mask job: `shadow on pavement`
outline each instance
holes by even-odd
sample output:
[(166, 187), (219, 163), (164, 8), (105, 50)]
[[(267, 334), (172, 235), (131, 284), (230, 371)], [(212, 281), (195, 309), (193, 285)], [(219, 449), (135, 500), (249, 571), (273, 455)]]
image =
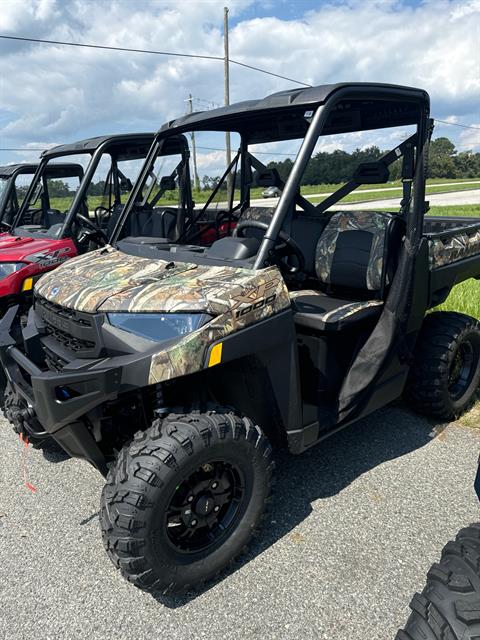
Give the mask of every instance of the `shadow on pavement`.
[(300, 523), (308, 517), (312, 510), (312, 502), (336, 495), (365, 473), (383, 463), (405, 455), (426, 445), (446, 427), (409, 412), (404, 408), (396, 405), (378, 411), (370, 417), (350, 426), (299, 456), (293, 456), (283, 451), (276, 454), (276, 478), (270, 511), (265, 524), (245, 554), (217, 578), (198, 590), (179, 596), (152, 595), (158, 602), (169, 608), (179, 608), (203, 594), (288, 534)]
[(54, 463), (58, 463), (63, 462), (70, 459), (72, 457), (58, 445), (55, 442), (48, 446), (50, 447), (42, 449), (43, 456), (47, 462)]

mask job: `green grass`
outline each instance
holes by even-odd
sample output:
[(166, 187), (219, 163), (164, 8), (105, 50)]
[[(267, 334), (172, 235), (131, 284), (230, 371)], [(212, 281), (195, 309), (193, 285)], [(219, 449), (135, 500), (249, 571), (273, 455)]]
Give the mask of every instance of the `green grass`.
[(436, 310), (449, 311), (455, 311), (469, 315), (480, 320), (480, 281), (472, 279), (463, 282), (454, 287), (449, 297), (443, 304), (436, 308)]
[(480, 204), (478, 205), (463, 205), (441, 206), (432, 206), (429, 211), (427, 215), (438, 216), (448, 216), (471, 217), (476, 217), (480, 218)]

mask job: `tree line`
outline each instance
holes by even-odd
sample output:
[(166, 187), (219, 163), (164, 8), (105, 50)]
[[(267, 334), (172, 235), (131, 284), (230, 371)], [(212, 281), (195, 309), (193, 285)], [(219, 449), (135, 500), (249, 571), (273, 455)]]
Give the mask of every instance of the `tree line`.
[[(301, 181), (301, 185), (336, 184), (346, 182), (351, 178), (355, 169), (360, 163), (375, 160), (382, 156), (385, 152), (375, 145), (364, 149), (357, 149), (351, 152), (338, 149), (332, 152), (317, 152), (310, 160)], [(428, 165), (428, 178), (459, 179), (480, 178), (480, 153), (469, 151), (458, 152), (454, 144), (447, 137), (439, 137), (432, 141), (430, 147)], [(62, 197), (69, 196), (73, 193), (67, 183), (61, 180), (48, 180), (50, 197)], [(293, 159), (287, 157), (285, 160), (268, 162), (268, 167), (277, 169), (283, 181), (287, 179), (293, 165)], [(213, 177), (205, 175), (201, 180), (202, 190), (210, 191), (220, 182), (220, 176)], [(101, 180), (97, 183), (92, 183), (88, 189), (88, 196), (102, 196), (105, 190), (105, 181)], [(401, 160), (390, 165), (390, 181), (398, 180), (401, 176)]]
[[(312, 157), (302, 178), (302, 185), (330, 184), (343, 183), (350, 179), (355, 169), (360, 163), (376, 160), (385, 153), (375, 146), (364, 149), (357, 149), (352, 152), (337, 150), (330, 152), (319, 152)], [(431, 178), (457, 179), (462, 178), (480, 178), (480, 153), (475, 153), (471, 151), (458, 152), (454, 144), (447, 137), (439, 137), (432, 141), (430, 145), (427, 176)], [(267, 166), (277, 169), (283, 181), (287, 178), (293, 165), (292, 159), (288, 158), (279, 162), (270, 162)], [(390, 166), (390, 181), (398, 180), (401, 176), (401, 159)]]

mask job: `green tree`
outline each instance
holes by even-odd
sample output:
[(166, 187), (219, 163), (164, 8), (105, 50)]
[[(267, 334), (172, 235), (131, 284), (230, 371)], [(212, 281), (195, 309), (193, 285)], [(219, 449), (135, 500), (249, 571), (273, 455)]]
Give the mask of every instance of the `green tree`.
[(48, 186), (48, 191), (50, 198), (55, 197), (66, 197), (70, 195), (70, 191), (67, 184), (61, 180), (53, 180), (49, 179), (47, 182)]

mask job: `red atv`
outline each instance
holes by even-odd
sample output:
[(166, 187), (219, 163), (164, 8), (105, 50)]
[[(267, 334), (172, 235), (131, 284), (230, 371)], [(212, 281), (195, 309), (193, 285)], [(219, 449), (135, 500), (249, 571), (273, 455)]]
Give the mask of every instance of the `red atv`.
[[(153, 138), (151, 133), (99, 137), (53, 148), (43, 153), (33, 178), (23, 201), (19, 207), (19, 194), (12, 181), (0, 191), (3, 229), (9, 228), (9, 232), (0, 234), (0, 315), (13, 304), (19, 304), (24, 311), (28, 308), (34, 283), (44, 273), (54, 268), (69, 258), (106, 244)], [(15, 178), (20, 170), (7, 168)], [(69, 164), (59, 163), (61, 158), (68, 158)]]

